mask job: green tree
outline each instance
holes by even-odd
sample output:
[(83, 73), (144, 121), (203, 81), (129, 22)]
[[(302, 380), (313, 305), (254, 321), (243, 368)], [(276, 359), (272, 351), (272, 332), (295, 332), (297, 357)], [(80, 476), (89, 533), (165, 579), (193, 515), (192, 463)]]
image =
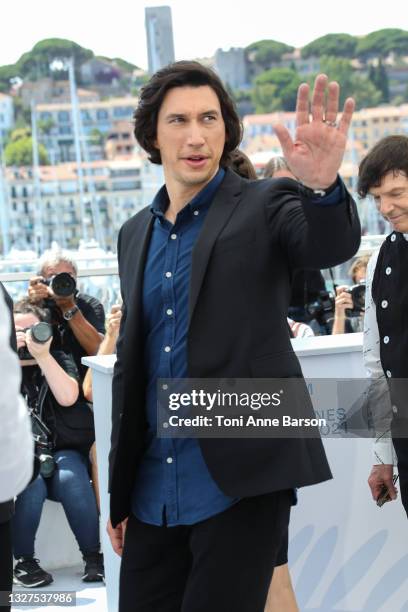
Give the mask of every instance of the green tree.
[(368, 76), (368, 78), (377, 89), (381, 92), (381, 103), (388, 103), (390, 98), (389, 89), (389, 81), (387, 72), (380, 58), (378, 66), (370, 65)]
[(98, 129), (97, 128), (93, 128), (90, 132), (89, 136), (89, 140), (91, 144), (98, 145), (103, 145), (105, 138), (104, 134)]
[(329, 79), (337, 81), (340, 85), (340, 110), (346, 98), (352, 96), (355, 100), (358, 108), (376, 106), (381, 102), (382, 94), (370, 80), (369, 78), (362, 76), (354, 71), (349, 60), (341, 58), (331, 57), (323, 57), (321, 60), (321, 71), (328, 75)]
[(358, 41), (357, 37), (341, 33), (339, 34), (328, 34), (318, 38), (308, 44), (302, 48), (301, 53), (303, 58), (307, 58), (313, 56), (335, 56), (341, 58), (350, 58), (354, 57)]
[(37, 43), (30, 52), (23, 54), (18, 61), (16, 65), (19, 76), (28, 80), (37, 80), (40, 78), (50, 76), (58, 76), (62, 78), (66, 78), (66, 70), (55, 71), (55, 74), (51, 69), (51, 65), (56, 61), (63, 61), (69, 58), (74, 58), (76, 77), (79, 83), (80, 77), (79, 69), (81, 64), (94, 56), (92, 51), (84, 48), (72, 41), (64, 39), (53, 38), (43, 40)]
[(365, 61), (370, 57), (387, 57), (390, 52), (394, 52), (398, 55), (402, 56), (408, 54), (408, 32), (401, 29), (387, 28), (389, 29), (382, 29), (371, 33), (359, 39), (356, 49), (356, 55)]
[(15, 129), (11, 132), (9, 140), (14, 143), (15, 142), (19, 141), (19, 140), (27, 138), (31, 136), (31, 128), (30, 128), (26, 126), (24, 127)]
[(265, 68), (270, 68), (271, 63), (280, 61), (284, 53), (292, 52), (295, 48), (286, 44), (272, 40), (261, 40), (248, 45), (245, 50), (247, 54), (254, 52), (254, 62)]
[(41, 134), (49, 135), (54, 127), (56, 126), (55, 121), (51, 118), (47, 119), (40, 119), (38, 122), (38, 128)]
[(291, 111), (295, 109), (298, 85), (299, 87), (301, 80), (297, 72), (289, 68), (274, 68), (261, 73), (255, 80), (256, 98), (252, 98), (256, 106), (258, 98), (267, 99), (271, 96), (272, 90), (269, 86), (274, 86), (274, 100), (272, 104), (274, 110), (280, 110)]
[[(4, 153), (6, 166), (30, 166), (33, 164), (32, 141), (31, 136), (25, 136), (9, 142), (5, 148)], [(39, 145), (39, 159), (41, 165), (48, 165), (49, 161), (47, 151), (43, 145)]]
[(356, 102), (356, 106), (358, 109), (363, 108), (375, 107), (382, 103), (382, 92), (378, 89), (375, 86), (369, 79), (358, 74), (354, 73), (351, 78), (348, 88), (349, 95), (353, 97)]
[(273, 112), (280, 109), (280, 100), (277, 95), (277, 89), (276, 85), (265, 83), (259, 85), (255, 85), (251, 92), (251, 99), (254, 105), (256, 114), (260, 114)]
[(18, 76), (18, 72), (15, 65), (6, 65), (0, 67), (0, 92), (4, 93), (8, 93), (10, 91), (11, 83), (11, 79), (12, 79)]

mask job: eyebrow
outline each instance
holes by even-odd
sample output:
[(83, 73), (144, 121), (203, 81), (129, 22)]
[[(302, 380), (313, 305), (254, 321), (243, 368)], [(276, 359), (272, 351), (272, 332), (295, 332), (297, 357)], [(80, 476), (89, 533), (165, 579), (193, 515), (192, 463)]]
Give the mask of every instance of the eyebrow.
[[(404, 186), (400, 186), (402, 187), (394, 187), (388, 191), (381, 195), (394, 195), (396, 192), (403, 191), (407, 188)], [(370, 192), (370, 195), (373, 197), (380, 197), (379, 195), (374, 193)]]
[[(188, 113), (170, 113), (170, 114), (166, 116), (166, 120), (168, 120), (178, 118), (184, 118), (188, 116)], [(210, 109), (203, 112), (198, 115), (201, 117), (208, 115), (215, 115), (219, 117), (220, 113), (219, 111), (214, 109)]]

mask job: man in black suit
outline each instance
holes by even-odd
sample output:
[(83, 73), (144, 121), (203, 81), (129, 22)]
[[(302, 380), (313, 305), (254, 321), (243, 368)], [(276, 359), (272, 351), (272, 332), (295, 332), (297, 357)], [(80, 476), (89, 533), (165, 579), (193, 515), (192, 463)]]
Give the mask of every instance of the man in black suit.
[(360, 228), (355, 206), (337, 174), (343, 155), (354, 103), (348, 98), (337, 126), (339, 87), (322, 74), (317, 78), (312, 98), (312, 120), (309, 116), (309, 87), (304, 83), (299, 89), (297, 105), (297, 130), (295, 143), (283, 126), (275, 126), (285, 157), (299, 182), (289, 179), (246, 181), (226, 168), (229, 154), (241, 141), (241, 125), (232, 102), (216, 74), (196, 62), (177, 62), (157, 72), (143, 89), (135, 116), (135, 136), (153, 163), (163, 164), (165, 183), (150, 206), (125, 223), (119, 234), (118, 254), (123, 302), (123, 312), (113, 384), (112, 434), (110, 460), (111, 519), (107, 526), (115, 552), (122, 555), (119, 612), (226, 612), (263, 612), (276, 558), (286, 536), (294, 488), (314, 484), (332, 477), (320, 439), (165, 439), (156, 437), (157, 378), (269, 378), (302, 377), (301, 369), (291, 346), (286, 320), (293, 269), (300, 268), (320, 269), (338, 264), (353, 256), (360, 244)]

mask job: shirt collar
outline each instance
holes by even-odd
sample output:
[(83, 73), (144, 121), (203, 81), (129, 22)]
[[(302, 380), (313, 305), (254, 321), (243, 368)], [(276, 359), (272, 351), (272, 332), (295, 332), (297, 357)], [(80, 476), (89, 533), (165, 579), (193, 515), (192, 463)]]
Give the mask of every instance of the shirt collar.
[[(201, 191), (197, 193), (191, 201), (187, 203), (183, 210), (188, 207), (194, 210), (210, 204), (225, 175), (225, 170), (221, 167), (216, 174), (206, 186)], [(166, 211), (169, 205), (169, 198), (166, 185), (163, 185), (156, 195), (150, 207), (152, 214), (156, 217), (163, 218)]]

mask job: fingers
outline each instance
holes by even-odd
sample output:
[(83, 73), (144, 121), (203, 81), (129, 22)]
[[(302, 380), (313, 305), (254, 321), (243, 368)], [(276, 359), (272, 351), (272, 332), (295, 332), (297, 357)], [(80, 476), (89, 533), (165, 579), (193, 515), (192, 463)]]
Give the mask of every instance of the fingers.
[(299, 86), (297, 94), (296, 113), (296, 122), (297, 126), (305, 124), (309, 122), (309, 84), (304, 83)]
[(355, 108), (355, 102), (353, 98), (347, 98), (344, 104), (343, 111), (341, 119), (339, 123), (338, 130), (346, 135), (350, 126), (352, 118), (353, 113)]
[(328, 84), (328, 92), (326, 109), (325, 116), (325, 121), (332, 122), (336, 122), (337, 118), (339, 104), (339, 100), (340, 88), (338, 82), (333, 81)]
[(323, 121), (324, 116), (325, 100), (325, 92), (327, 85), (327, 75), (321, 74), (316, 77), (312, 98), (311, 112), (313, 120), (318, 121)]
[(279, 140), (282, 149), (283, 155), (285, 158), (289, 159), (291, 155), (292, 151), (294, 147), (293, 141), (291, 137), (287, 128), (280, 124), (275, 124), (274, 129), (275, 133)]
[(110, 520), (109, 519), (107, 526), (107, 532), (109, 536), (111, 543), (114, 552), (120, 556), (122, 556), (123, 548), (122, 527), (121, 523), (115, 528), (112, 527)]

